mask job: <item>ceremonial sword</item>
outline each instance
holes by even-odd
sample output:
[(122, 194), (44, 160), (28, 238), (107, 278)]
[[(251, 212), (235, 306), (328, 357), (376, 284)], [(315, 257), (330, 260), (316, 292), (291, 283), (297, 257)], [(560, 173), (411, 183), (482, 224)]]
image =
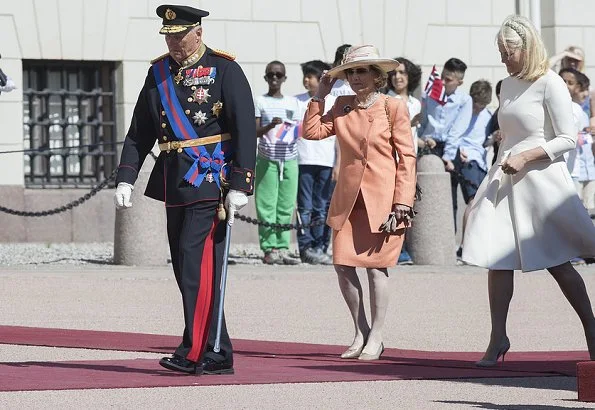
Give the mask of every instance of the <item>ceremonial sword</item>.
[(227, 276), (229, 251), (231, 238), (231, 228), (233, 224), (235, 216), (235, 209), (231, 208), (226, 222), (226, 236), (224, 252), (220, 286), (220, 293), (219, 308), (217, 322), (216, 337), (213, 350), (216, 354), (220, 352), (220, 342), (222, 327), (223, 313), (225, 293)]

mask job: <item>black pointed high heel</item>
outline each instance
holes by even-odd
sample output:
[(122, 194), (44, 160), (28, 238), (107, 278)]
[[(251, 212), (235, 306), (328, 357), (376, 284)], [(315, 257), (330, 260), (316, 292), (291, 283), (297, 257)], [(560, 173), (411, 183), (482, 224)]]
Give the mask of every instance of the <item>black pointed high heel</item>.
[(477, 367), (486, 368), (495, 367), (498, 362), (500, 357), (502, 357), (502, 365), (504, 362), (506, 353), (510, 350), (510, 343), (507, 337), (501, 344), (499, 350), (495, 359), (494, 360), (490, 359), (482, 359), (476, 362), (475, 365)]

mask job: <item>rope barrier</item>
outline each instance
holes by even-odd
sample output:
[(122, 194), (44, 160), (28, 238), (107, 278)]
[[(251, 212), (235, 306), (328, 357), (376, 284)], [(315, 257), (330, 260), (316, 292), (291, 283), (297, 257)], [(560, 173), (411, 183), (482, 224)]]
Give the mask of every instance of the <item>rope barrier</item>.
[[(12, 215), (26, 217), (40, 217), (58, 214), (69, 210), (84, 203), (108, 186), (110, 182), (116, 178), (117, 170), (116, 168), (110, 176), (95, 187), (88, 193), (75, 200), (64, 205), (52, 209), (41, 211), (22, 211), (0, 206), (0, 212), (6, 213)], [(265, 221), (261, 221), (238, 213), (235, 218), (247, 223), (283, 231), (288, 230), (300, 230), (325, 224), (325, 220), (319, 220), (304, 224), (299, 223), (293, 224), (286, 224), (270, 223)], [(157, 156), (150, 150), (151, 157), (157, 160)]]
[(58, 214), (69, 210), (84, 203), (108, 186), (111, 181), (115, 179), (117, 172), (116, 168), (109, 177), (93, 188), (89, 192), (77, 199), (62, 206), (53, 209), (41, 211), (21, 211), (1, 206), (0, 207), (0, 212), (3, 212), (12, 215), (27, 217), (40, 217)]

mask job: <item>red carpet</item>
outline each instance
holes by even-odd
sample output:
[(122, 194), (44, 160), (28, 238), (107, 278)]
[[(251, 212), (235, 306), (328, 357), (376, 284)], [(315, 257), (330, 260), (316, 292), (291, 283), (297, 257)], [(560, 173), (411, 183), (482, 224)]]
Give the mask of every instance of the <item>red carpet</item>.
[(134, 333), (82, 330), (46, 328), (11, 326), (0, 326), (0, 343), (5, 344), (42, 346), (97, 349), (162, 353), (171, 353), (180, 342), (180, 337), (176, 336)]
[[(160, 367), (156, 360), (148, 359), (101, 361), (55, 362), (34, 362), (0, 363), (0, 391), (154, 387), (205, 385), (359, 381), (413, 379), (437, 379), (509, 377), (576, 376), (576, 362), (588, 359), (587, 352), (513, 352), (508, 355), (506, 364), (495, 369), (476, 369), (472, 363), (480, 357), (481, 353), (449, 352), (430, 352), (394, 349), (387, 349), (379, 362), (363, 363), (356, 360), (342, 360), (337, 357), (344, 347), (338, 346), (264, 341), (234, 340), (236, 374), (224, 376), (188, 376), (168, 371)], [(11, 344), (172, 353), (180, 337), (147, 334), (0, 326), (0, 343)]]

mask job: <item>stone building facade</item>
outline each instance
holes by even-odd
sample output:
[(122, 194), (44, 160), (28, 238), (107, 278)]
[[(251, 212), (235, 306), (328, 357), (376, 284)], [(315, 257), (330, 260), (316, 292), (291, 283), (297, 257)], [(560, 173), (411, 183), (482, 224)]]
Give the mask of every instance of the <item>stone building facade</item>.
[[(539, 10), (543, 37), (550, 53), (556, 53), (571, 45), (582, 46), (586, 50), (587, 75), (595, 75), (595, 4), (588, 0), (412, 0), (295, 0), (283, 2), (271, 0), (195, 0), (184, 3), (207, 10), (212, 14), (203, 20), (204, 40), (207, 45), (235, 53), (252, 86), (254, 94), (265, 93), (266, 85), (263, 76), (266, 63), (275, 59), (286, 63), (288, 78), (283, 90), (287, 94), (303, 93), (299, 63), (312, 59), (333, 60), (336, 47), (344, 43), (376, 45), (385, 57), (404, 56), (422, 66), (424, 83), (433, 64), (440, 67), (447, 58), (460, 57), (469, 67), (463, 88), (467, 88), (476, 79), (485, 78), (493, 83), (506, 76), (494, 39), (501, 21), (511, 13), (530, 14), (530, 3)], [(0, 94), (1, 152), (16, 151), (32, 148), (29, 134), (34, 111), (30, 99), (41, 94), (28, 93), (33, 85), (32, 74), (43, 75), (45, 65), (66, 63), (63, 78), (68, 79), (70, 70), (101, 67), (96, 73), (111, 85), (111, 95), (101, 100), (104, 113), (98, 114), (111, 128), (79, 142), (98, 142), (107, 137), (122, 142), (151, 59), (166, 52), (164, 40), (158, 33), (160, 22), (155, 13), (159, 0), (0, 0), (0, 67), (17, 83), (18, 90)], [(0, 213), (0, 241), (110, 241), (113, 237), (114, 212), (111, 197), (113, 190), (105, 190), (86, 203), (68, 212), (41, 218), (26, 218)], [(59, 187), (29, 178), (32, 167), (44, 168), (21, 152), (0, 154), (0, 206), (25, 210), (42, 210), (61, 205), (88, 192), (85, 183), (69, 183)], [(75, 138), (88, 127), (93, 130), (93, 104), (87, 106), (85, 111), (73, 101), (67, 108), (76, 114), (67, 117), (81, 128), (63, 132), (65, 140)], [(86, 167), (91, 170), (86, 179), (93, 178), (93, 165), (76, 165), (76, 158), (67, 161), (56, 158), (44, 169), (60, 173), (67, 168), (77, 172)], [(250, 226), (239, 229), (246, 238), (257, 238)], [(65, 85), (57, 80), (44, 86), (59, 89)], [(74, 90), (82, 87), (81, 78), (74, 75)], [(38, 120), (59, 123), (61, 117), (58, 111), (56, 119), (48, 118)], [(76, 94), (72, 101), (81, 98), (87, 104), (84, 94)], [(63, 131), (45, 123), (52, 133)], [(113, 157), (108, 163), (94, 166), (113, 167)], [(95, 172), (98, 182), (106, 174)], [(52, 104), (61, 105), (58, 97)]]

